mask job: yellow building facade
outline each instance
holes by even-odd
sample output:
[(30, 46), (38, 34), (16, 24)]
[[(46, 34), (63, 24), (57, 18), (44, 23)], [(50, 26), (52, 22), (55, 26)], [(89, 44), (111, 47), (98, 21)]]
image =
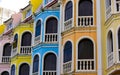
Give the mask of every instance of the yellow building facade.
[(13, 33), (14, 31), (13, 36), (12, 50), (11, 55), (12, 55), (11, 58), (12, 56), (11, 61), (11, 74), (18, 75), (26, 75), (30, 74), (31, 62), (31, 57), (32, 41), (33, 26), (33, 22), (31, 12), (31, 6), (29, 3), (29, 5), (22, 9), (21, 10), (22, 15), (23, 13), (22, 21), (19, 25), (14, 28)]
[(120, 65), (119, 67), (120, 56), (119, 58), (120, 54), (119, 50), (120, 48), (120, 40), (119, 42), (120, 36), (119, 38), (120, 34), (120, 18), (119, 11), (120, 13), (119, 7), (120, 1), (118, 0), (104, 0), (106, 1), (101, 0), (101, 11), (102, 19), (101, 17), (102, 31), (102, 37), (101, 35), (102, 39), (102, 56), (103, 70), (103, 74), (101, 75), (119, 75), (120, 73)]
[[(99, 8), (100, 6), (96, 4), (100, 2), (99, 1), (93, 0), (83, 1), (85, 0), (62, 0), (61, 3), (61, 26), (62, 24), (61, 29), (61, 49), (60, 53), (62, 53), (61, 58), (61, 75), (71, 75), (69, 74), (76, 75), (99, 75), (98, 72), (100, 70), (101, 72), (101, 69), (99, 69), (97, 68), (99, 67), (98, 64), (98, 38), (99, 38), (97, 34), (98, 32), (97, 28), (98, 20), (97, 22), (98, 18), (97, 15), (100, 14), (96, 11), (98, 11), (97, 7)], [(90, 12), (91, 13), (86, 13), (86, 12)], [(68, 13), (69, 15), (69, 16), (67, 15)], [(91, 10), (88, 10), (89, 9)], [(70, 50), (72, 51), (69, 51)]]

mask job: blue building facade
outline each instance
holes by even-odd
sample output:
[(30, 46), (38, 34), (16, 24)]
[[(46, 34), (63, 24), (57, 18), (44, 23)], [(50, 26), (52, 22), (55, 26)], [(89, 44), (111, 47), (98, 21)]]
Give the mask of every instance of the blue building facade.
[(34, 27), (33, 46), (34, 44), (32, 51), (32, 60), (33, 64), (32, 69), (32, 74), (34, 75), (38, 74), (39, 75), (58, 75), (56, 74), (60, 73), (58, 65), (60, 65), (57, 63), (61, 63), (59, 61), (59, 40), (58, 42), (59, 37), (58, 32), (59, 34), (59, 19), (60, 21), (59, 16), (59, 11), (60, 13), (59, 9), (53, 10), (47, 9), (43, 11), (39, 13), (38, 12), (34, 18)]

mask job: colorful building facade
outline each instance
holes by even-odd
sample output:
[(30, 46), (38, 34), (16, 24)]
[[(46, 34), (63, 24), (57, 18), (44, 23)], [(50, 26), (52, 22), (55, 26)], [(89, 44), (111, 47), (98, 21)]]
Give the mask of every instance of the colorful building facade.
[[(47, 7), (47, 5), (45, 4), (41, 6), (43, 6), (44, 7), (40, 9), (42, 10), (38, 12), (34, 15), (34, 29), (33, 40), (32, 57), (33, 66), (32, 67), (32, 74), (35, 75), (59, 75), (60, 71), (59, 66), (60, 61), (59, 63), (59, 32), (60, 34), (59, 29), (60, 31), (59, 26), (60, 26), (59, 21), (60, 20), (59, 15), (59, 11), (60, 11), (59, 7), (55, 7), (51, 6)], [(57, 4), (57, 0), (56, 2), (52, 5)], [(51, 7), (55, 8), (54, 9), (54, 10), (50, 8)], [(43, 3), (45, 2), (47, 1), (43, 1)], [(52, 3), (54, 2), (50, 2), (50, 4)]]
[(119, 42), (120, 38), (120, 20), (119, 16), (120, 17), (119, 13), (120, 11), (119, 6), (120, 8), (120, 1), (118, 0), (113, 0), (115, 1), (109, 0), (104, 0), (106, 1), (101, 1), (101, 4), (103, 4), (101, 7), (101, 14), (104, 16), (101, 18), (102, 30), (102, 37), (101, 35), (102, 41), (102, 58), (103, 62), (102, 60), (103, 68), (103, 75), (119, 75), (120, 73), (120, 68), (119, 64), (120, 54), (119, 50), (120, 48), (120, 40)]

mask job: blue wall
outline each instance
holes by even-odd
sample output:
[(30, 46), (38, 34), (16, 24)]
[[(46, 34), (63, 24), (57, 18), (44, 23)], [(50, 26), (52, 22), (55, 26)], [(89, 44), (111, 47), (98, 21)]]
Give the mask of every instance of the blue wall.
[[(43, 68), (43, 59), (46, 53), (47, 55), (48, 52), (52, 53), (51, 52), (55, 54), (57, 56), (57, 60), (58, 60), (59, 50), (58, 43), (53, 43), (55, 44), (51, 43), (48, 44), (42, 42), (44, 42), (45, 29), (45, 25), (46, 21), (49, 17), (56, 17), (56, 18), (58, 21), (58, 33), (59, 31), (59, 10), (45, 10), (45, 11), (40, 13), (35, 16), (35, 22), (34, 20), (35, 23), (33, 24), (36, 24), (38, 20), (41, 20), (41, 30), (42, 34), (41, 32), (42, 43), (37, 45), (33, 47), (32, 52), (32, 60), (33, 58), (36, 54), (38, 54), (40, 58), (39, 61), (40, 59), (39, 64), (40, 64), (39, 67), (39, 72), (40, 74), (38, 75), (44, 75), (42, 74), (43, 70), (42, 72)], [(58, 36), (59, 38), (59, 35)]]

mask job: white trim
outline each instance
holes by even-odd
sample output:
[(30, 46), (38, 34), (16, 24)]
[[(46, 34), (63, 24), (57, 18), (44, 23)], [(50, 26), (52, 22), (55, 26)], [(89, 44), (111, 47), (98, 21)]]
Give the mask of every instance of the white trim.
[[(61, 61), (62, 65), (63, 66), (63, 64), (64, 62), (63, 63), (64, 57), (63, 59), (64, 55), (64, 49), (65, 45), (69, 40), (71, 42), (72, 46), (72, 61), (71, 59), (72, 63), (71, 66), (72, 64), (71, 71), (67, 73), (69, 73), (73, 71), (74, 69), (74, 42), (70, 39), (68, 39), (64, 41), (63, 46), (61, 50), (62, 50), (62, 58), (61, 56), (62, 59), (62, 63)], [(63, 69), (64, 68), (62, 66), (62, 69), (63, 71)], [(64, 72), (62, 71), (62, 74)]]
[(41, 57), (39, 53), (34, 54), (36, 55), (33, 55), (33, 57), (31, 61), (32, 61), (31, 66), (32, 66), (31, 69), (31, 74), (29, 75), (33, 75), (33, 68), (34, 58), (37, 54), (39, 57), (39, 61), (38, 64), (39, 62), (38, 67), (38, 75), (40, 75), (40, 70), (41, 66), (40, 68), (41, 61), (40, 63)]
[(97, 63), (98, 69), (97, 70), (98, 72), (97, 73), (98, 75), (102, 75), (102, 69), (103, 71), (102, 66), (102, 46), (101, 42), (102, 40), (101, 35), (102, 37), (101, 32), (101, 25), (102, 27), (101, 20), (101, 3), (100, 5), (101, 1), (99, 0), (97, 0), (96, 3), (96, 10), (95, 8), (96, 12), (96, 23), (97, 31), (96, 29), (97, 33), (97, 45), (96, 43), (97, 49), (96, 47), (97, 51)]
[[(50, 50), (46, 52), (45, 52), (42, 57), (42, 67), (41, 65), (42, 69), (42, 75), (43, 75), (44, 63), (44, 59), (47, 54), (51, 53), (55, 54), (56, 58), (56, 71), (57, 71), (58, 67), (57, 65), (59, 64), (57, 63), (59, 59), (58, 58), (56, 52)], [(56, 73), (57, 73), (57, 72), (56, 72)]]
[[(77, 65), (78, 67), (78, 62), (77, 64), (78, 58), (78, 45), (80, 41), (84, 39), (88, 39), (92, 41), (94, 48), (93, 52), (94, 50), (94, 70), (90, 71), (91, 72), (96, 71), (96, 44), (93, 38), (94, 37), (87, 36), (83, 36), (77, 40), (76, 45), (76, 72), (80, 72), (82, 71), (78, 70)], [(87, 72), (85, 71), (87, 70), (83, 71), (81, 72)], [(89, 71), (88, 70), (88, 72), (89, 72)]]

